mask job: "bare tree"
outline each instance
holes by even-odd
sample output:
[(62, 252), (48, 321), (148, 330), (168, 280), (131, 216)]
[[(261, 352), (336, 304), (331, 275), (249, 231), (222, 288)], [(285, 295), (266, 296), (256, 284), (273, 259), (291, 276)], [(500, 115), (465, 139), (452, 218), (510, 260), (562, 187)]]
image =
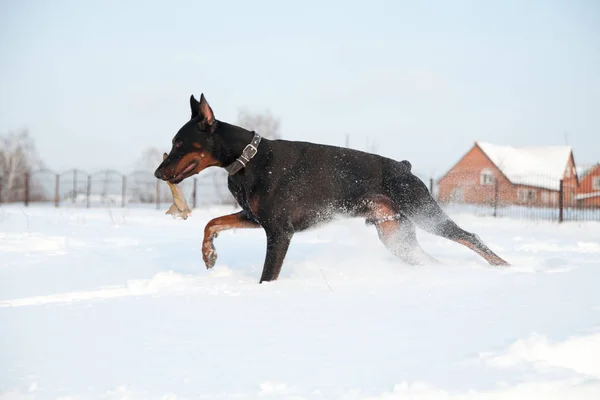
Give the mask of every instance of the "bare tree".
[(163, 159), (163, 153), (158, 148), (154, 147), (150, 147), (145, 150), (142, 153), (136, 164), (136, 169), (147, 171), (153, 171), (159, 166)]
[(10, 132), (6, 134), (0, 135), (0, 179), (1, 189), (0, 196), (3, 201), (12, 202), (10, 201), (22, 200), (25, 186), (25, 174), (37, 169), (43, 168), (43, 164), (35, 148), (34, 140), (29, 134), (28, 130), (24, 129), (17, 132)]
[(280, 119), (272, 115), (268, 109), (261, 113), (253, 113), (246, 109), (243, 108), (238, 111), (237, 125), (249, 130), (253, 130), (263, 137), (270, 139), (280, 139), (282, 136), (280, 130), (280, 126), (281, 124)]

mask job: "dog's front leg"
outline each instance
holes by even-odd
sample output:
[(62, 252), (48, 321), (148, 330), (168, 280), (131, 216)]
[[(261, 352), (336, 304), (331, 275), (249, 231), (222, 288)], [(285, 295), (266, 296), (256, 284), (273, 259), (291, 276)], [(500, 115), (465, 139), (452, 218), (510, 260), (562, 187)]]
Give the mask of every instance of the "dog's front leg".
[(283, 262), (289, 247), (293, 233), (284, 231), (277, 231), (271, 232), (267, 231), (267, 249), (265, 262), (261, 276), (260, 283), (267, 281), (272, 281), (277, 279), (281, 270)]
[(257, 228), (262, 227), (245, 211), (240, 211), (240, 212), (212, 219), (206, 226), (204, 232), (204, 236), (202, 248), (203, 259), (207, 268), (212, 268), (216, 262), (217, 256), (216, 250), (214, 246), (213, 241), (218, 235), (219, 232), (226, 230), (240, 228)]

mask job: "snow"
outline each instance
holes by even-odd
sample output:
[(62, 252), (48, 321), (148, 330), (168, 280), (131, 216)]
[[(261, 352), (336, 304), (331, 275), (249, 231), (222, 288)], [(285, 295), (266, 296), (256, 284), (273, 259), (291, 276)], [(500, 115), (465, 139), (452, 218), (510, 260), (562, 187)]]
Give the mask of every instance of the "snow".
[(491, 248), (514, 265), (509, 268), (491, 267), (464, 246), (418, 231), (422, 247), (444, 265), (402, 266), (378, 241), (376, 231), (361, 220), (340, 220), (294, 237), (279, 281), (258, 285), (266, 241), (261, 230), (240, 230), (221, 233), (215, 242), (219, 255), (216, 266), (207, 272), (200, 255), (203, 226), (211, 218), (236, 210), (229, 208), (196, 209), (187, 221), (174, 220), (163, 211), (149, 208), (102, 209), (2, 206), (0, 213), (0, 399), (491, 399), (600, 399), (600, 222), (534, 222), (453, 214), (453, 218), (466, 229), (477, 233)]
[(552, 190), (559, 190), (560, 181), (563, 177), (572, 149), (568, 146), (526, 147), (516, 147), (504, 146), (483, 142), (476, 143), (490, 159), (502, 172), (507, 177), (511, 183), (516, 184), (546, 188)]

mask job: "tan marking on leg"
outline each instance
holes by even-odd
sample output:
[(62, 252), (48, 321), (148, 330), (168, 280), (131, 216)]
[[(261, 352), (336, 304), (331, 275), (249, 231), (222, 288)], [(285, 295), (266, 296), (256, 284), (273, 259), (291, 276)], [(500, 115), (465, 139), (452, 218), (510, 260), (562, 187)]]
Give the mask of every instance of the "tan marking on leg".
[(478, 254), (482, 257), (489, 263), (492, 265), (499, 265), (510, 266), (507, 262), (498, 256), (486, 253), (486, 252), (480, 249), (472, 243), (466, 240), (454, 240), (458, 243), (463, 245), (472, 250)]
[(390, 220), (397, 214), (390, 204), (389, 205), (383, 202), (375, 201), (368, 206), (368, 210), (365, 215), (366, 218), (376, 224), (383, 221)]
[(373, 220), (380, 239), (387, 247), (391, 238), (394, 236), (400, 227), (400, 221), (393, 219), (396, 214), (391, 208), (384, 204), (378, 204), (371, 210), (371, 214), (369, 217)]
[(242, 228), (260, 228), (259, 224), (247, 218), (243, 212), (236, 213), (212, 219), (205, 227), (202, 248), (203, 259), (208, 269), (213, 267), (217, 256), (213, 241), (218, 235), (218, 233), (226, 230)]
[(396, 211), (395, 204), (389, 199), (383, 196), (381, 196), (369, 204), (369, 210), (366, 216), (368, 221), (375, 225), (380, 240), (387, 249), (407, 264), (420, 264), (424, 262), (439, 263), (438, 261), (423, 251), (419, 245), (416, 236), (414, 224), (408, 219)]
[(399, 229), (400, 223), (397, 221), (386, 221), (378, 223), (375, 224), (380, 234), (380, 237), (382, 241), (386, 241)]

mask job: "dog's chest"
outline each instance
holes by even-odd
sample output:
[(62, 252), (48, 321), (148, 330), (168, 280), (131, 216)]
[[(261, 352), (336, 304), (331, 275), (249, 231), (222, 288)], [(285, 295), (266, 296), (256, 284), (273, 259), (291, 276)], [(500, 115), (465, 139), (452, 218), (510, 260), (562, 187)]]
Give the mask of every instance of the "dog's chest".
[(244, 186), (239, 182), (239, 178), (235, 177), (228, 177), (228, 188), (230, 192), (234, 198), (243, 209), (247, 211), (251, 211), (248, 202), (248, 195), (247, 191)]

